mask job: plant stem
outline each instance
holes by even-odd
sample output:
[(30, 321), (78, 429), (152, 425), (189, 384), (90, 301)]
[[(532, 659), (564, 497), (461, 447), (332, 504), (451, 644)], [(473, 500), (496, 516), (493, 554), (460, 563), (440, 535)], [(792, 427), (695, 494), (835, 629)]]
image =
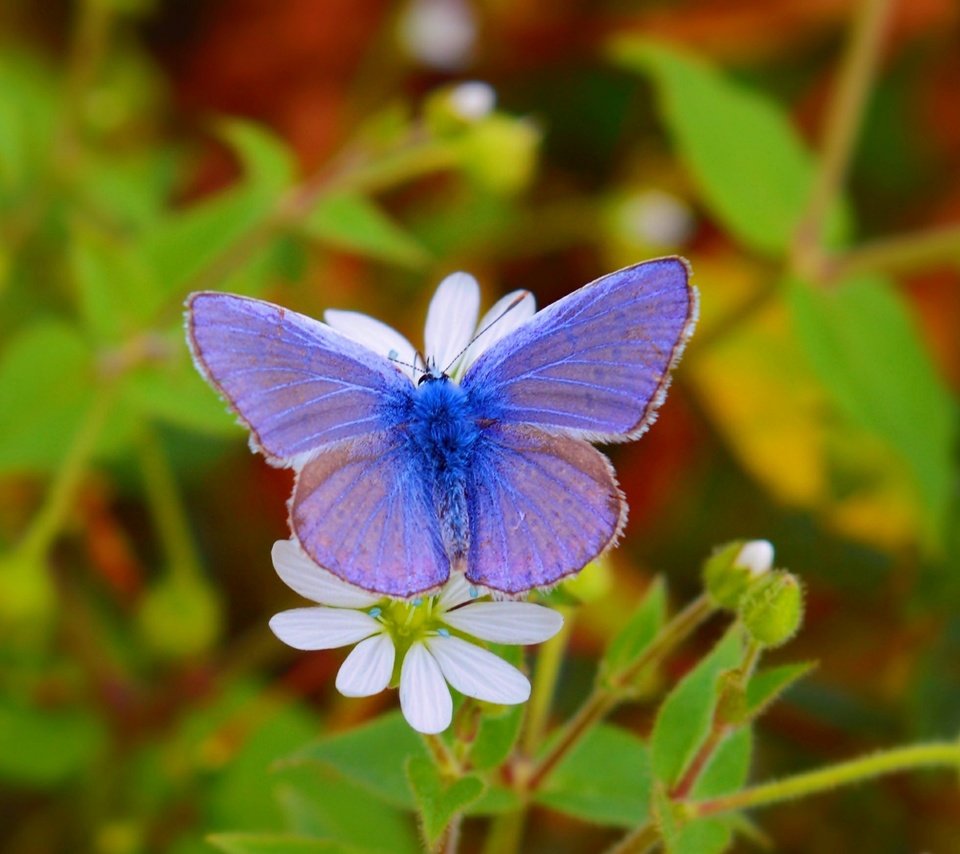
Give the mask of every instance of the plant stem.
[(829, 106), (817, 175), (809, 201), (797, 231), (795, 247), (795, 266), (804, 269), (810, 264), (810, 256), (818, 256), (821, 248), (823, 226), (838, 193), (844, 184), (853, 148), (861, 123), (869, 91), (877, 69), (882, 38), (892, 6), (892, 0), (862, 0), (841, 67), (837, 87)]
[(713, 613), (714, 607), (705, 595), (701, 595), (675, 616), (661, 631), (635, 662), (605, 683), (598, 684), (579, 710), (564, 727), (560, 735), (543, 758), (535, 765), (526, 783), (525, 790), (532, 792), (538, 789), (558, 765), (589, 731), (598, 722), (628, 696), (631, 684), (641, 672), (663, 659)]
[(196, 550), (185, 510), (178, 491), (176, 481), (159, 438), (151, 426), (146, 423), (141, 426), (138, 449), (146, 496), (160, 536), (165, 548), (168, 564), (173, 575), (182, 579), (194, 579), (202, 576), (201, 563)]
[(855, 274), (874, 272), (908, 272), (938, 263), (950, 263), (960, 266), (960, 224), (875, 241), (839, 254), (827, 261), (825, 272), (830, 278), (839, 280)]
[(114, 395), (114, 384), (98, 386), (88, 410), (80, 424), (72, 442), (41, 507), (15, 550), (16, 557), (25, 561), (40, 561), (63, 526), (67, 514), (72, 506), (73, 499), (106, 421)]
[(777, 781), (744, 789), (732, 794), (705, 800), (684, 803), (684, 809), (689, 818), (699, 818), (737, 810), (760, 807), (825, 791), (833, 788), (883, 775), (922, 767), (953, 766), (960, 771), (960, 744), (948, 742), (916, 745), (892, 749)]
[(607, 849), (606, 854), (644, 854), (654, 848), (660, 840), (660, 835), (655, 823), (648, 822), (639, 826), (625, 835), (622, 839)]
[(483, 846), (483, 854), (512, 854), (520, 850), (525, 826), (526, 806), (516, 811), (496, 815), (492, 821)]
[(560, 631), (541, 646), (537, 656), (531, 698), (527, 708), (526, 721), (522, 744), (522, 752), (527, 756), (534, 755), (542, 740), (548, 721), (557, 681), (573, 626), (572, 609), (561, 609), (565, 620)]
[(442, 738), (435, 734), (422, 734), (423, 740), (441, 776), (448, 778), (458, 778), (461, 774), (463, 769), (455, 754)]

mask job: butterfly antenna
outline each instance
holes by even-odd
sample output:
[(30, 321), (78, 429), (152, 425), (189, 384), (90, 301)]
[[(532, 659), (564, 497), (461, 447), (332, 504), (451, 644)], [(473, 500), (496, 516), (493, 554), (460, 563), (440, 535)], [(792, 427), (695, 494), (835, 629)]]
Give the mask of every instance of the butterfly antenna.
[(470, 348), (476, 341), (501, 320), (531, 294), (525, 290), (519, 293), (504, 309), (501, 313), (476, 333), (466, 346), (458, 353), (444, 370), (445, 375)]
[[(421, 367), (415, 363), (409, 363), (399, 359), (399, 353), (395, 350), (391, 350), (386, 357), (393, 363), (407, 367), (422, 374), (427, 373), (426, 369)], [(415, 356), (423, 362), (423, 358), (418, 351)]]

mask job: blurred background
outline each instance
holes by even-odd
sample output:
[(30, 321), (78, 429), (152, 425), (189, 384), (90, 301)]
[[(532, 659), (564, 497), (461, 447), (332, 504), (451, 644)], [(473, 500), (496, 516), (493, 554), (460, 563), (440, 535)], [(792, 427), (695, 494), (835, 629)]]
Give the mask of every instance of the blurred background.
[[(361, 310), (388, 321), (419, 345), (428, 297), (444, 274), (462, 268), (479, 278), (487, 305), (511, 288), (530, 288), (542, 306), (613, 268), (673, 252), (690, 258), (702, 299), (701, 320), (657, 425), (639, 442), (610, 450), (632, 508), (625, 539), (604, 568), (582, 579), (582, 607), (556, 701), (559, 716), (588, 694), (598, 654), (657, 573), (665, 574), (675, 606), (697, 595), (699, 564), (716, 544), (735, 537), (766, 537), (806, 584), (808, 612), (803, 634), (774, 658), (819, 664), (760, 724), (752, 777), (763, 780), (902, 741), (955, 738), (960, 722), (960, 596), (956, 440), (960, 344), (960, 8), (950, 0), (857, 3), (850, 0), (605, 0), (412, 0), (5, 0), (0, 7), (0, 844), (2, 852), (201, 852), (208, 832), (289, 829), (306, 814), (323, 832), (374, 823), (416, 846), (410, 817), (368, 802), (362, 789), (274, 764), (320, 733), (346, 729), (396, 703), (395, 694), (345, 701), (332, 687), (341, 653), (294, 653), (269, 634), (267, 618), (294, 601), (270, 568), (270, 544), (285, 535), (290, 476), (249, 453), (244, 433), (195, 374), (181, 336), (181, 301), (191, 289), (214, 288), (260, 296), (318, 317), (326, 306)], [(960, 799), (949, 775), (922, 772), (762, 812), (757, 820), (779, 851), (949, 851), (960, 837)], [(594, 851), (619, 835), (540, 808), (529, 825), (527, 851)], [(709, 627), (666, 674), (676, 679), (717, 634)], [(642, 705), (618, 712), (618, 720), (645, 732), (652, 712)], [(848, 52), (852, 32), (862, 36), (860, 67)], [(835, 174), (816, 156), (827, 144)], [(845, 157), (843, 121), (854, 131)]]

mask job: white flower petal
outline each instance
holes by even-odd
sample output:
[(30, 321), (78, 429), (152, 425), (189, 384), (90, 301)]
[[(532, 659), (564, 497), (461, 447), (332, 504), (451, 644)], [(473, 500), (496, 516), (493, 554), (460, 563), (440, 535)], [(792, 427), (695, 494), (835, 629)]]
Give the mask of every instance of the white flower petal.
[(423, 733), (439, 733), (449, 726), (452, 716), (452, 699), (438, 663), (421, 642), (412, 644), (404, 659), (400, 679), (400, 702), (403, 715), (412, 728)]
[(381, 631), (383, 626), (376, 620), (363, 612), (319, 606), (284, 611), (271, 618), (269, 625), (274, 634), (285, 644), (300, 650), (314, 650), (335, 648), (352, 644)]
[[(448, 610), (476, 598), (479, 592), (465, 577), (462, 572), (451, 572), (449, 579), (442, 589), (437, 604), (441, 610)], [(472, 590), (477, 592), (470, 594)]]
[(329, 309), (324, 312), (324, 319), (327, 324), (342, 334), (382, 356), (396, 362), (399, 369), (413, 379), (416, 373), (411, 366), (415, 364), (416, 351), (412, 344), (400, 333), (388, 325), (372, 317), (362, 313), (342, 310)]
[(429, 650), (438, 663), (443, 675), (452, 686), (463, 694), (485, 701), (504, 704), (515, 704), (525, 702), (530, 696), (530, 683), (521, 672), (489, 651), (455, 637), (434, 636), (425, 641)]
[(745, 543), (734, 560), (735, 565), (748, 569), (752, 575), (759, 576), (769, 571), (773, 565), (774, 557), (774, 548), (768, 540), (753, 540)]
[(455, 366), (451, 363), (468, 345), (476, 327), (480, 298), (479, 287), (473, 276), (459, 271), (448, 276), (440, 283), (430, 303), (425, 330), (425, 348), (427, 361), (441, 370), (452, 371)]
[(442, 618), (446, 624), (465, 633), (483, 640), (509, 644), (530, 644), (543, 642), (556, 634), (563, 625), (563, 616), (556, 611), (543, 606), (531, 603), (504, 601), (490, 602), (476, 602), (445, 614)]
[(341, 666), (336, 679), (336, 688), (343, 695), (349, 697), (362, 697), (375, 695), (388, 687), (392, 675), (395, 658), (395, 648), (392, 640), (387, 634), (379, 634), (362, 641), (351, 651)]
[(315, 563), (295, 540), (285, 540), (275, 542), (272, 549), (272, 558), (275, 569), (282, 580), (291, 588), (302, 596), (320, 604), (348, 608), (367, 608), (379, 601), (382, 597), (351, 585), (335, 576)]
[[(519, 290), (508, 294), (496, 302), (480, 321), (477, 327), (477, 338), (467, 351), (459, 369), (460, 373), (464, 373), (480, 355), (495, 343), (528, 321), (536, 313), (536, 302), (532, 292)], [(516, 300), (520, 300), (508, 312), (507, 310)]]

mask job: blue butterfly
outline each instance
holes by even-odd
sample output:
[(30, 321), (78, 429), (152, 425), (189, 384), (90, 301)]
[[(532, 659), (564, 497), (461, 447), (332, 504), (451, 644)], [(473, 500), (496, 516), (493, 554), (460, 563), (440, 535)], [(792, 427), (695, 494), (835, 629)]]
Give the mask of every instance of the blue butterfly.
[(351, 584), (401, 598), (438, 588), (456, 569), (477, 585), (510, 594), (552, 584), (576, 572), (615, 542), (625, 523), (627, 506), (610, 463), (590, 442), (619, 442), (638, 438), (652, 423), (696, 318), (697, 298), (685, 261), (672, 257), (634, 265), (594, 281), (519, 323), (507, 317), (482, 331), (470, 351), (478, 349), (487, 334), (493, 339), (479, 356), (448, 353), (455, 366), (438, 359), (411, 376), (394, 351), (388, 359), (321, 322), (264, 301), (216, 292), (199, 292), (188, 297), (187, 334), (197, 367), (251, 430), (251, 445), (272, 463), (295, 468), (296, 481), (290, 504), (290, 525), (303, 548), (319, 564)]

